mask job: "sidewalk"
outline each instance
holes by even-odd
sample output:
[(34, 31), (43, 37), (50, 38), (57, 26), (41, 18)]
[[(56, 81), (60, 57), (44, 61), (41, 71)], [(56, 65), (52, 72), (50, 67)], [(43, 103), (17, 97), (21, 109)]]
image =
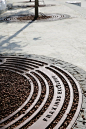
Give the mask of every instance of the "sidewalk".
[[(80, 7), (75, 5), (64, 3), (67, 1), (65, 0), (47, 0), (45, 1), (44, 1), (46, 5), (49, 4), (55, 4), (55, 6), (41, 7), (39, 8), (39, 12), (46, 13), (53, 13), (66, 14), (71, 16), (71, 18), (66, 19), (62, 20), (45, 22), (36, 22), (28, 23), (15, 22), (5, 23), (7, 22), (0, 23), (0, 53), (4, 54), (7, 53), (14, 53), (29, 54), (44, 55), (44, 56), (56, 58), (70, 63), (75, 65), (81, 68), (86, 71), (86, 7)], [(23, 14), (34, 13), (34, 8), (23, 8), (21, 9), (9, 10), (3, 14), (2, 15), (2, 16), (14, 14)], [(24, 3), (20, 3), (25, 0), (7, 0), (7, 3), (11, 3), (14, 5), (24, 5)], [(82, 2), (86, 3), (86, 1), (83, 0)], [(43, 4), (43, 2), (40, 2), (40, 4)], [(31, 4), (33, 4), (32, 1)], [(27, 4), (30, 5), (30, 3)]]

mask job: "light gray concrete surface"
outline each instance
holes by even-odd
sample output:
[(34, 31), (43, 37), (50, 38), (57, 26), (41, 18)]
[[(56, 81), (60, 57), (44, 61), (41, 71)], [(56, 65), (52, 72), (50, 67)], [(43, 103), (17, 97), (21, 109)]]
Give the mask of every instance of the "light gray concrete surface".
[[(21, 22), (8, 23), (2, 22), (4, 23), (0, 23), (0, 53), (15, 53), (30, 54), (45, 55), (43, 56), (53, 57), (73, 64), (85, 70), (86, 72), (86, 8), (81, 7), (74, 5), (68, 4), (67, 5), (66, 0), (47, 0), (45, 1), (44, 1), (46, 5), (49, 4), (55, 4), (55, 6), (45, 7), (41, 7), (39, 8), (39, 12), (46, 13), (54, 13), (67, 14), (71, 16), (72, 17), (68, 19), (55, 21), (47, 22), (20, 23)], [(25, 14), (33, 12), (34, 14), (34, 8), (28, 8), (24, 9), (19, 9), (9, 10), (7, 11), (3, 14), (0, 17), (3, 16), (11, 14), (20, 14), (25, 13)], [(23, 5), (25, 4), (21, 2), (25, 0), (7, 0), (7, 3), (11, 3), (14, 5)], [(86, 0), (81, 2), (85, 2), (86, 4)], [(43, 4), (43, 2), (40, 2), (40, 4)]]

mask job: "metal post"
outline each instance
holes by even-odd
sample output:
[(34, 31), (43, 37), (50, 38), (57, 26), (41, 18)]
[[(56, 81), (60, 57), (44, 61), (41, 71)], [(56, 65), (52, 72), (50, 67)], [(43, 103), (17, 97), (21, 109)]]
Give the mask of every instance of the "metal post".
[(38, 15), (38, 0), (35, 0), (35, 19), (37, 19)]

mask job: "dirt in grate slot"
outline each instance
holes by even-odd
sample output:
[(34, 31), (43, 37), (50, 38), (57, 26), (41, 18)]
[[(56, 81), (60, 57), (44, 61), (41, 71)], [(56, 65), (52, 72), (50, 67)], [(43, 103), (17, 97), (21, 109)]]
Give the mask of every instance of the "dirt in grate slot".
[(10, 114), (12, 113), (20, 107), (25, 101), (29, 95), (30, 94), (31, 86), (28, 80), (24, 77), (14, 72), (7, 70), (1, 70), (0, 68), (0, 120), (6, 117)]
[(21, 21), (24, 20), (38, 20), (51, 18), (53, 16), (40, 15), (39, 15), (36, 19), (34, 15), (30, 15), (26, 16), (19, 16), (17, 19)]
[[(27, 119), (39, 108), (39, 106), (40, 106), (45, 96), (45, 93), (46, 93), (46, 87), (45, 87), (45, 83), (44, 83), (43, 79), (36, 74), (35, 73), (31, 73), (34, 74), (38, 78), (41, 84), (41, 88), (42, 88), (41, 94), (37, 103), (35, 105), (25, 116), (18, 121), (16, 123), (9, 127), (9, 129), (11, 129), (18, 126), (19, 124), (23, 123)], [(27, 76), (29, 76), (30, 77), (30, 75), (28, 73)], [(32, 123), (29, 122), (30, 126)], [(37, 95), (34, 93), (34, 95)], [(34, 80), (33, 80), (34, 81)], [(33, 82), (34, 83), (34, 82)], [(38, 89), (38, 88), (37, 88)], [(33, 97), (33, 96), (32, 96)], [(28, 108), (29, 108), (29, 107)], [(25, 127), (24, 128), (25, 128)]]
[[(53, 98), (54, 90), (53, 83), (52, 82), (47, 75), (46, 75), (42, 72), (38, 70), (36, 71), (43, 76), (46, 80), (48, 83), (49, 88), (49, 92), (48, 99), (47, 98), (46, 102), (42, 108), (38, 113), (31, 121), (21, 128), (22, 129), (26, 129), (36, 122), (43, 114), (48, 108)], [(33, 74), (37, 76), (37, 74), (33, 73)], [(44, 89), (45, 89), (44, 85), (43, 88)], [(43, 83), (43, 82), (42, 81), (42, 83)]]
[[(31, 75), (27, 74), (28, 77), (32, 80), (34, 88), (34, 92), (31, 98), (27, 104), (16, 114), (9, 119), (0, 125), (5, 125), (12, 121), (13, 120), (14, 120), (20, 116), (20, 115), (25, 113), (25, 112), (32, 104), (36, 98), (38, 93), (38, 85), (36, 81)], [(12, 127), (11, 128), (12, 128), (16, 127), (14, 126)], [(9, 128), (10, 129), (10, 126)]]
[(73, 103), (70, 111), (67, 117), (59, 129), (66, 129), (67, 127), (70, 123), (76, 112), (78, 105), (79, 99), (79, 95), (77, 87), (75, 83), (71, 77), (63, 71), (59, 70), (60, 71), (69, 79), (72, 85), (74, 96)]
[(60, 111), (54, 120), (55, 121), (50, 122), (52, 123), (45, 129), (53, 129), (61, 119), (67, 108), (70, 100), (70, 90), (68, 84), (64, 78), (61, 76), (63, 75), (61, 75), (52, 69), (47, 67), (48, 70), (49, 68), (49, 70), (54, 72), (58, 77), (60, 77), (65, 87), (65, 99), (62, 107)]
[(52, 18), (52, 16), (48, 16), (44, 14), (41, 14), (43, 15), (39, 15), (36, 19), (35, 16), (36, 15), (23, 15), (13, 16), (9, 16), (3, 19), (2, 21), (7, 21), (11, 22), (9, 21), (14, 22), (15, 20), (15, 22), (19, 21), (23, 22), (21, 21), (30, 21), (28, 20), (32, 21), (39, 20), (43, 20), (47, 19)]
[[(60, 127), (59, 129), (66, 129), (68, 125), (69, 125), (71, 121), (74, 116), (75, 112), (76, 112), (79, 100), (79, 95), (77, 87), (74, 81), (73, 80), (67, 73), (60, 69), (56, 67), (52, 66), (50, 66), (64, 74), (68, 79), (71, 83), (72, 85), (74, 96), (73, 103), (70, 111), (67, 117)], [(52, 71), (56, 72), (53, 70), (52, 70)], [(55, 117), (58, 119), (57, 117), (59, 116)], [(67, 101), (66, 102), (67, 104)], [(50, 127), (50, 129), (51, 129), (51, 128)]]
[(28, 63), (31, 63), (38, 66), (48, 65), (48, 64), (42, 61), (37, 60), (33, 59), (29, 59), (24, 57), (20, 58), (21, 57), (16, 57), (10, 56), (12, 57), (6, 57), (6, 62), (12, 62), (10, 61), (14, 62), (18, 62), (21, 63), (21, 62), (23, 63), (27, 63), (28, 66)]

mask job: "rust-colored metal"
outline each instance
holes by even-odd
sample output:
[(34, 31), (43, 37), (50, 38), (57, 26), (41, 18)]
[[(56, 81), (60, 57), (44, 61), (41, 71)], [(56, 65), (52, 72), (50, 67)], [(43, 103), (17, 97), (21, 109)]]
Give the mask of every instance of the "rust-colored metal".
[[(12, 71), (17, 73), (20, 75), (24, 76), (30, 82), (31, 88), (30, 94), (24, 103), (15, 111), (11, 114), (4, 118), (0, 120), (0, 129), (13, 128), (17, 129), (20, 128), (28, 128), (33, 129), (37, 128), (44, 129), (52, 128), (56, 129), (61, 127), (63, 129), (65, 128), (70, 129), (73, 125), (80, 111), (82, 100), (82, 96), (80, 87), (78, 83), (74, 77), (69, 73), (63, 69), (57, 66), (52, 65), (45, 62), (40, 61), (32, 59), (22, 57), (10, 56), (6, 57), (4, 56), (0, 56), (0, 69), (2, 69)], [(30, 101), (34, 94), (38, 94), (37, 95), (35, 99), (31, 105), (25, 109), (25, 107)], [(34, 88), (34, 80), (35, 80), (38, 86), (38, 93), (35, 93)], [(20, 113), (22, 109), (24, 109), (24, 113), (20, 114)], [(16, 118), (15, 115), (18, 114), (18, 115)], [(44, 90), (42, 89), (45, 88)], [(31, 114), (30, 116), (28, 115)], [(44, 92), (45, 90), (45, 94)]]
[[(37, 14), (38, 12), (37, 5), (36, 8), (36, 12), (35, 10), (36, 14), (20, 15), (15, 15), (6, 17), (0, 18), (0, 22), (26, 22), (36, 20), (37, 22), (40, 21), (53, 21), (65, 19), (70, 18), (70, 16), (66, 14), (56, 14), (58, 13), (50, 14), (45, 14), (41, 13)], [(37, 17), (35, 20), (35, 15), (37, 15)]]

